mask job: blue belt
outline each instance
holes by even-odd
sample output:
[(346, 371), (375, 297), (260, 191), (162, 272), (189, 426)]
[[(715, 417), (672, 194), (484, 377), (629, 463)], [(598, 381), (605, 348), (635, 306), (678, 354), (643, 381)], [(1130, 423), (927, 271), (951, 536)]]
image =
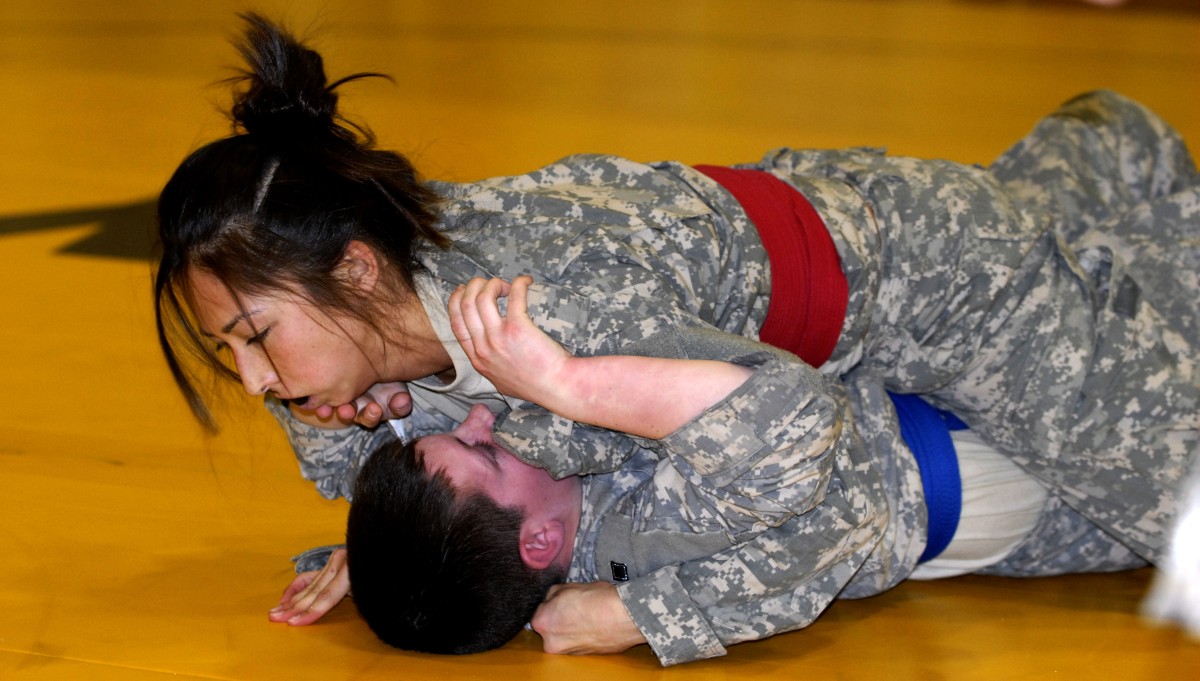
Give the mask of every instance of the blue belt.
[(915, 395), (889, 393), (897, 413), (901, 436), (912, 452), (917, 462), (923, 486), (928, 515), (927, 545), (918, 562), (925, 562), (939, 555), (950, 542), (956, 531), (962, 510), (962, 485), (957, 456), (950, 434), (951, 430), (966, 429), (966, 425), (952, 414), (937, 409)]

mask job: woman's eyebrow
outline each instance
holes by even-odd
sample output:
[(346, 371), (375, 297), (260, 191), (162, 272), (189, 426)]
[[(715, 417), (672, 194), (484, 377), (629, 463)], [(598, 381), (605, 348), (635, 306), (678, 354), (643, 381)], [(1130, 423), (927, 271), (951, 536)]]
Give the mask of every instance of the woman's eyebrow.
[(243, 320), (248, 318), (250, 315), (256, 313), (252, 311), (245, 311), (247, 312), (242, 312), (236, 315), (225, 325), (221, 329), (222, 333), (229, 333), (234, 328)]
[[(243, 312), (236, 315), (220, 329), (221, 333), (227, 334), (235, 328), (241, 321), (249, 319), (250, 317), (258, 314), (262, 310), (256, 309)], [(202, 335), (208, 338), (215, 338), (214, 334), (202, 328), (198, 329)]]

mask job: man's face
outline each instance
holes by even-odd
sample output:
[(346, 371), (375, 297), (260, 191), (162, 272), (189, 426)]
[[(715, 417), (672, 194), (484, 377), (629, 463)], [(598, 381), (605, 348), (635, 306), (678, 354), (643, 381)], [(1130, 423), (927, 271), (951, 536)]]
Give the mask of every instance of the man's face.
[(578, 478), (554, 479), (543, 469), (524, 463), (495, 443), (492, 437), (494, 417), (486, 407), (475, 405), (464, 422), (450, 433), (421, 438), (415, 448), (422, 456), (426, 470), (430, 472), (440, 471), (449, 478), (455, 490), (480, 491), (502, 507), (515, 507), (527, 511), (545, 508), (579, 486)]

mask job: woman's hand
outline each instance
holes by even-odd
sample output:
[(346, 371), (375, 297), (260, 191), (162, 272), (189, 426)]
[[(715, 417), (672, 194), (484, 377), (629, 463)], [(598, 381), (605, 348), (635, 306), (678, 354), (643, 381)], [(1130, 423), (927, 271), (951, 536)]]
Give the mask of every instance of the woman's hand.
[(322, 405), (313, 410), (306, 410), (295, 407), (292, 408), (293, 413), (303, 422), (320, 427), (339, 428), (355, 424), (368, 428), (374, 428), (383, 421), (406, 416), (411, 412), (412, 402), (405, 383), (401, 382), (375, 384), (352, 402), (338, 406)]
[[(569, 352), (533, 324), (527, 312), (527, 292), (533, 278), (520, 275), (510, 285), (501, 279), (476, 278), (455, 290), (449, 301), (449, 316), (453, 332), (475, 368), (493, 383), (500, 393), (546, 406), (554, 404), (563, 385), (560, 379), (572, 357)], [(509, 297), (506, 317), (499, 312), (499, 298)]]
[(533, 629), (542, 636), (544, 652), (556, 654), (597, 654), (618, 653), (647, 641), (633, 622), (621, 601), (615, 586), (604, 582), (562, 584), (552, 586), (545, 600), (536, 611), (531, 623)]
[(285, 590), (279, 604), (269, 612), (269, 620), (276, 622), (285, 622), (291, 625), (299, 626), (314, 623), (340, 602), (350, 591), (348, 568), (345, 548), (339, 548), (332, 553), (324, 568), (319, 571), (310, 571), (299, 574)]

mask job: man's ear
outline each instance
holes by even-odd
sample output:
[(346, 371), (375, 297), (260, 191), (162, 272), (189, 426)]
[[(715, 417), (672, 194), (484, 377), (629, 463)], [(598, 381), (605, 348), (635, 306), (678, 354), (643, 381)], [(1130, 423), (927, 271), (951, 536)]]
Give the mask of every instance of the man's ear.
[(520, 555), (524, 563), (535, 570), (543, 570), (553, 565), (562, 552), (565, 539), (565, 526), (559, 521), (555, 520), (533, 521), (527, 519), (522, 525), (520, 539)]
[(365, 243), (357, 240), (351, 240), (345, 250), (342, 260), (337, 266), (335, 274), (351, 286), (366, 294), (372, 293), (379, 278), (379, 258), (373, 249)]

